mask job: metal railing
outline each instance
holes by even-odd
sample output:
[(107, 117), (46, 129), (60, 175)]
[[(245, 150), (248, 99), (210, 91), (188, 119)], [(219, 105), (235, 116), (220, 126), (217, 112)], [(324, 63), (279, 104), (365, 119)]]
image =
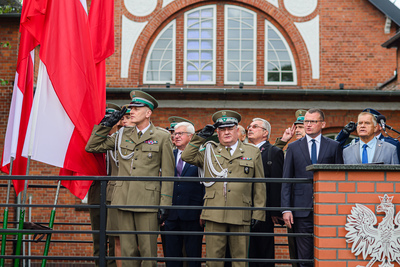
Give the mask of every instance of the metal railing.
[[(249, 210), (282, 211), (286, 210), (297, 211), (312, 211), (312, 208), (276, 207), (266, 207), (262, 208), (248, 207), (214, 207), (192, 206), (166, 206), (150, 205), (138, 206), (128, 205), (124, 206), (120, 205), (106, 205), (106, 189), (108, 181), (165, 181), (172, 182), (176, 181), (195, 182), (210, 182), (215, 181), (215, 178), (175, 177), (132, 177), (90, 176), (80, 176), (78, 180), (89, 180), (100, 181), (100, 205), (87, 205), (83, 204), (67, 205), (59, 204), (55, 205), (49, 204), (0, 204), (0, 208), (8, 207), (13, 208), (25, 207), (32, 208), (85, 208), (98, 208), (100, 212), (100, 230), (35, 230), (1, 229), (1, 235), (14, 235), (20, 233), (25, 234), (99, 234), (100, 240), (100, 253), (99, 257), (89, 256), (59, 256), (19, 255), (0, 255), (0, 259), (60, 260), (89, 261), (99, 260), (99, 266), (106, 266), (107, 260), (154, 260), (159, 262), (174, 261), (199, 261), (258, 262), (273, 262), (277, 264), (306, 263), (312, 263), (314, 260), (287, 259), (233, 258), (196, 258), (186, 257), (182, 258), (172, 257), (117, 257), (107, 256), (107, 234), (141, 234), (184, 235), (188, 234), (193, 235), (226, 235), (257, 236), (273, 236), (298, 237), (313, 236), (312, 234), (298, 233), (259, 233), (249, 232), (245, 233), (231, 232), (207, 232), (163, 231), (106, 231), (107, 209), (130, 208), (141, 209), (158, 209), (162, 208), (169, 209), (190, 209)], [(77, 176), (9, 176), (5, 175), (0, 177), (4, 180), (33, 180), (56, 181), (62, 178), (62, 180), (76, 180)], [(251, 183), (263, 182), (266, 183), (312, 183), (313, 179), (301, 178), (290, 179), (282, 178), (251, 178)], [(225, 182), (245, 183), (249, 182), (250, 178), (224, 178)], [(89, 241), (54, 240), (50, 242), (59, 243), (92, 243)], [(48, 185), (36, 185), (30, 185), (29, 190), (43, 187), (48, 188), (56, 188), (56, 186)], [(54, 225), (69, 225), (88, 226), (88, 224), (70, 223), (61, 222)], [(23, 239), (24, 242), (34, 242), (31, 240)], [(11, 238), (6, 241), (16, 241)], [(11, 222), (8, 222), (18, 224), (18, 222)], [(0, 185), (1, 188), (6, 185)], [(47, 224), (42, 221), (41, 224)]]

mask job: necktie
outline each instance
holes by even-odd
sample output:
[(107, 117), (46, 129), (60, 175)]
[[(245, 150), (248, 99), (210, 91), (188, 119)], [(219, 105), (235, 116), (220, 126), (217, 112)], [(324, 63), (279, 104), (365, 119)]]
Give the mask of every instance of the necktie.
[(138, 139), (140, 139), (142, 135), (142, 132), (140, 130), (138, 133)]
[(228, 152), (230, 156), (231, 154), (232, 147), (231, 149), (231, 147), (227, 147), (226, 149)]
[(179, 152), (179, 158), (176, 168), (177, 172), (177, 176), (180, 177), (182, 172), (183, 166), (183, 161), (181, 156), (181, 152)]
[(367, 149), (368, 145), (366, 144), (363, 145), (362, 160), (362, 164), (364, 164), (368, 163), (368, 158)]
[(311, 160), (312, 164), (316, 164), (317, 162), (317, 153), (316, 144), (314, 139), (310, 140), (313, 142), (311, 148)]

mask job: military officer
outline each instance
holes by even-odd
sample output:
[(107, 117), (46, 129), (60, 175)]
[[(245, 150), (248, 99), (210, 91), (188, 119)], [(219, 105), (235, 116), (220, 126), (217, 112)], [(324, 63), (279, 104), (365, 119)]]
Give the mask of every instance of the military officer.
[[(107, 171), (108, 175), (114, 176), (118, 176), (118, 166), (119, 162), (117, 150), (108, 150), (106, 160), (107, 158)], [(107, 231), (116, 231), (120, 230), (118, 227), (118, 222), (117, 209), (109, 208), (107, 211), (108, 214), (107, 219)], [(131, 121), (129, 104), (121, 106), (126, 108), (125, 114), (120, 121), (115, 125), (119, 125), (118, 132), (122, 127), (122, 132), (125, 127), (133, 127), (134, 123)], [(121, 254), (121, 249), (119, 237), (119, 234), (115, 233), (108, 234), (113, 237), (114, 241), (114, 255), (120, 258)], [(106, 199), (107, 205), (111, 205), (114, 188), (116, 181), (109, 181), (107, 185)], [(117, 267), (121, 267), (121, 260), (116, 260)], [(116, 131), (113, 135), (118, 134)]]
[[(154, 109), (159, 105), (155, 98), (144, 92), (133, 90), (130, 95), (132, 100), (130, 104), (131, 120), (136, 126), (124, 128), (116, 136), (106, 136), (113, 126), (125, 114), (125, 108), (114, 116), (103, 119), (99, 125), (95, 125), (86, 147), (87, 152), (101, 153), (117, 148), (119, 160), (118, 176), (134, 176), (138, 177), (151, 176), (159, 176), (161, 170), (162, 176), (173, 177), (175, 166), (171, 140), (169, 132), (154, 125), (149, 121)], [(117, 181), (112, 196), (112, 205), (123, 205), (138, 206), (153, 205), (170, 206), (172, 201), (173, 182), (141, 181)], [(118, 208), (118, 229), (124, 231), (158, 231), (157, 214), (157, 209), (151, 208), (127, 208)], [(157, 234), (120, 234), (121, 256), (126, 257), (157, 257)], [(141, 261), (133, 261), (123, 260), (121, 266), (141, 266)], [(143, 260), (143, 267), (156, 266), (156, 260)], [(159, 217), (164, 221), (168, 214), (166, 209), (159, 209)]]
[[(215, 182), (205, 182), (206, 191), (204, 198), (204, 207), (266, 207), (266, 183), (238, 183), (224, 182), (224, 178), (263, 178), (264, 174), (260, 150), (253, 145), (242, 143), (239, 139), (239, 130), (237, 126), (241, 119), (241, 115), (235, 111), (223, 110), (215, 113), (212, 117), (215, 124), (206, 126), (198, 134), (194, 135), (182, 154), (182, 159), (186, 162), (204, 169), (204, 177), (215, 178)], [(265, 221), (265, 210), (234, 210), (204, 209), (201, 215), (201, 219), (205, 220), (205, 232), (249, 232), (251, 222)], [(224, 258), (226, 245), (229, 241), (230, 251), (232, 258), (247, 258), (249, 240), (248, 236), (206, 235), (206, 248), (207, 258)], [(211, 136), (216, 128), (220, 144), (210, 141), (204, 144), (204, 149), (198, 150), (207, 138)], [(224, 266), (224, 262), (209, 261), (206, 265), (211, 267), (216, 266), (220, 267)], [(245, 267), (247, 262), (232, 262), (233, 267)]]
[[(93, 181), (88, 193), (88, 205), (100, 205), (100, 181)], [(92, 230), (100, 230), (100, 210), (97, 208), (89, 208), (89, 212)], [(110, 116), (113, 113), (122, 109), (119, 106), (113, 103), (106, 103), (106, 116)], [(99, 256), (99, 234), (92, 234), (93, 242), (94, 256)], [(114, 237), (108, 235), (109, 239), (109, 255), (112, 256), (116, 255), (114, 254), (115, 246)], [(114, 125), (114, 126), (110, 132), (110, 134), (114, 134), (120, 126), (120, 122)], [(116, 266), (115, 260), (110, 260), (107, 262), (107, 266)], [(109, 159), (107, 155), (107, 167), (109, 171), (110, 162)], [(95, 259), (95, 266), (99, 266), (99, 261)], [(109, 220), (109, 215), (106, 219)]]

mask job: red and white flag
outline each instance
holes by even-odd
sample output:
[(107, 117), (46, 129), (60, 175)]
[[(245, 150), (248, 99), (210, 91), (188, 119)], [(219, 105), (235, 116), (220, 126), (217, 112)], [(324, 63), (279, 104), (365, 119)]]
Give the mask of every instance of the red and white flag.
[[(87, 12), (86, 1), (72, 0), (36, 0), (29, 13), (27, 19), (21, 22), (40, 43), (40, 61), (38, 83), (23, 152), (24, 156), (31, 155), (32, 159), (56, 166), (81, 175), (106, 175), (105, 163), (102, 155), (87, 153), (84, 149), (90, 136), (93, 125), (98, 124), (104, 115), (105, 109), (105, 89), (97, 85), (96, 66), (93, 54), (90, 27)], [(67, 187), (75, 195), (81, 198), (85, 196), (90, 186), (90, 181), (63, 181), (63, 185)]]
[[(10, 174), (10, 172), (14, 175), (26, 175), (27, 159), (21, 156), (23, 146), (29, 119), (33, 98), (34, 57), (34, 49), (37, 45), (36, 41), (33, 37), (24, 27), (20, 27), (20, 44), (19, 48), (17, 66), (11, 103), (5, 139), (4, 148), (2, 156), (1, 171)], [(13, 180), (14, 187), (17, 195), (24, 189), (24, 180)], [(14, 159), (12, 169), (10, 171), (10, 166), (11, 157)]]

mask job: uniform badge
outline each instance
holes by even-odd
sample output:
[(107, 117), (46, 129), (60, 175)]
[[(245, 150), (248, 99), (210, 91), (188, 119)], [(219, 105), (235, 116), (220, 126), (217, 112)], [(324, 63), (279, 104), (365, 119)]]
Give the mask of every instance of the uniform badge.
[(249, 174), (249, 167), (247, 166), (245, 167), (244, 168), (244, 172), (245, 174)]
[(147, 154), (149, 155), (147, 156), (150, 160), (152, 157), (152, 153), (151, 152)]

